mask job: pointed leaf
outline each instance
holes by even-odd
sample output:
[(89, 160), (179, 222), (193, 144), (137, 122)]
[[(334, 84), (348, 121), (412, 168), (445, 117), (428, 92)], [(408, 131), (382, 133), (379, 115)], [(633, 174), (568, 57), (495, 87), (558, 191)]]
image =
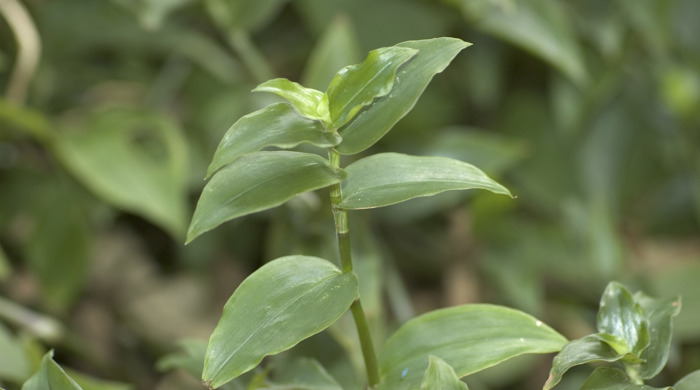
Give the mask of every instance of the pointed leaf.
[(441, 389), (448, 390), (468, 390), (467, 384), (459, 380), (459, 378), (452, 367), (443, 360), (430, 354), (428, 367), (424, 374), (420, 389), (425, 390)]
[(326, 94), (317, 90), (305, 87), (297, 83), (284, 78), (276, 78), (278, 79), (269, 80), (256, 87), (253, 92), (270, 92), (278, 95), (288, 100), (301, 115), (313, 120), (321, 120), (329, 124), (330, 120), (328, 109), (328, 104)]
[(634, 384), (622, 370), (610, 368), (598, 368), (588, 378), (581, 388), (581, 390), (670, 390), (670, 387), (658, 388), (640, 384)]
[(343, 273), (328, 261), (319, 258), (304, 256), (288, 256), (273, 261), (260, 268), (240, 284), (225, 306), (223, 314), (209, 341), (202, 379), (215, 389), (256, 366), (265, 356), (275, 354), (290, 348), (305, 339), (325, 329), (338, 319), (349, 307), (357, 295), (358, 283), (354, 273)]
[(411, 60), (397, 72), (390, 94), (377, 100), (359, 114), (340, 131), (344, 141), (336, 147), (340, 154), (356, 154), (370, 147), (389, 131), (394, 125), (410, 111), (434, 75), (443, 71), (456, 55), (471, 44), (455, 38), (436, 38), (427, 40), (403, 42), (395, 46), (420, 50)]
[(566, 344), (553, 360), (550, 376), (544, 386), (544, 390), (550, 389), (560, 382), (563, 375), (571, 368), (575, 366), (593, 362), (614, 362), (622, 359), (624, 355), (617, 352), (607, 343), (601, 340), (600, 335), (590, 335), (574, 340)]
[(346, 168), (347, 180), (343, 187), (343, 200), (340, 206), (349, 209), (360, 209), (381, 207), (405, 201), (417, 197), (434, 195), (449, 190), (486, 189), (496, 193), (510, 195), (507, 189), (490, 178), (480, 170), (472, 165), (453, 159), (441, 157), (422, 157), (393, 153), (381, 153), (361, 159)]
[(292, 148), (304, 142), (325, 148), (340, 144), (341, 138), (337, 134), (325, 131), (321, 122), (303, 117), (288, 104), (284, 103), (279, 103), (271, 105), (247, 115), (238, 120), (226, 133), (219, 145), (207, 172), (207, 177), (244, 154), (258, 151), (266, 147)]
[(673, 317), (677, 316), (681, 309), (681, 302), (680, 297), (675, 297), (668, 299), (654, 299), (639, 292), (634, 295), (635, 301), (640, 303), (645, 310), (649, 323), (649, 331), (650, 341), (648, 347), (642, 351), (640, 357), (643, 361), (636, 369), (640, 378), (645, 379), (650, 379), (659, 374), (666, 364), (669, 354), (672, 332), (672, 323)]
[(626, 350), (616, 349), (621, 354), (629, 352), (639, 357), (641, 353), (649, 344), (648, 322), (646, 318), (646, 314), (642, 306), (636, 302), (628, 290), (622, 284), (615, 282), (610, 282), (601, 298), (598, 316), (598, 328), (599, 332), (609, 334), (617, 337), (626, 343)]
[(64, 372), (64, 370), (52, 359), (53, 355), (53, 350), (46, 353), (43, 358), (38, 371), (23, 384), (22, 390), (83, 390), (80, 386)]
[(528, 353), (549, 353), (559, 351), (568, 341), (557, 332), (528, 314), (509, 308), (483, 304), (460, 306), (437, 310), (420, 316), (409, 321), (400, 327), (387, 341), (379, 356), (379, 367), (382, 389), (410, 388), (418, 388), (429, 362), (428, 355), (438, 356), (454, 368), (457, 376), (461, 377), (484, 369), (516, 356)]
[(334, 172), (328, 167), (328, 161), (317, 155), (297, 152), (276, 151), (249, 153), (239, 158), (216, 173), (205, 187), (199, 200), (189, 229), (187, 242), (225, 222), (238, 217), (278, 206), (297, 195), (309, 191), (326, 187), (339, 182), (345, 177), (344, 171)]
[(677, 382), (674, 386), (674, 390), (697, 390), (700, 386), (700, 370), (697, 370), (687, 375)]
[(372, 50), (361, 64), (346, 66), (338, 72), (329, 85), (327, 92), (331, 120), (334, 129), (339, 129), (354, 117), (364, 107), (370, 104), (377, 98), (387, 95), (393, 88), (397, 69), (409, 60), (418, 52), (414, 49), (394, 46)]

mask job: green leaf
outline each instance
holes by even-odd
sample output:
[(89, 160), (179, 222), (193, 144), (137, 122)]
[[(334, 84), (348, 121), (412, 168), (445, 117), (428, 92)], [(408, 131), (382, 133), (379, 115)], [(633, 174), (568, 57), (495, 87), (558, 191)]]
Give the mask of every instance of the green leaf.
[(646, 318), (646, 314), (643, 307), (638, 303), (624, 286), (616, 282), (610, 282), (607, 287), (601, 298), (597, 321), (599, 332), (609, 334), (617, 337), (627, 345), (616, 347), (618, 353), (623, 354), (629, 352), (639, 357), (644, 349), (648, 346), (650, 341), (648, 328), (649, 324)]
[(452, 367), (443, 360), (436, 356), (430, 355), (429, 358), (428, 368), (426, 370), (422, 380), (420, 390), (427, 390), (440, 389), (449, 390), (468, 390), (467, 384), (459, 380), (459, 378)]
[(297, 83), (284, 78), (279, 78), (267, 81), (257, 86), (253, 91), (256, 92), (268, 92), (276, 94), (288, 100), (301, 115), (313, 120), (320, 120), (326, 123), (330, 123), (330, 119), (328, 109), (328, 99), (326, 94), (317, 90), (305, 87)]
[(285, 367), (282, 373), (276, 373), (273, 383), (264, 388), (268, 390), (288, 390), (292, 389), (309, 390), (342, 390), (343, 388), (324, 368), (319, 362), (314, 359), (304, 358), (296, 358), (289, 366)]
[(328, 165), (328, 161), (317, 155), (297, 152), (277, 151), (273, 152), (259, 152), (246, 154), (216, 173), (205, 187), (198, 202), (187, 236), (188, 243), (201, 234), (225, 222), (238, 217), (278, 206), (301, 193), (326, 187), (339, 182), (346, 176), (344, 171), (333, 172)]
[(151, 30), (160, 28), (168, 16), (170, 14), (179, 8), (183, 7), (193, 0), (112, 0), (116, 3), (131, 11), (138, 17), (139, 21), (144, 28)]
[(697, 390), (700, 386), (700, 370), (697, 370), (687, 375), (677, 382), (674, 386), (674, 390)]
[(263, 148), (271, 146), (282, 148), (292, 148), (305, 142), (324, 148), (330, 147), (340, 143), (341, 139), (337, 134), (326, 131), (321, 122), (303, 117), (288, 104), (284, 103), (280, 103), (271, 105), (240, 118), (227, 132), (221, 141), (207, 170), (207, 177), (209, 177), (224, 166), (234, 161), (242, 155), (257, 151)]
[(398, 68), (416, 55), (417, 50), (409, 48), (393, 46), (370, 51), (363, 63), (348, 66), (340, 70), (330, 83), (327, 91), (331, 121), (334, 129), (339, 129), (351, 120), (364, 107), (371, 104), (375, 99), (389, 94), (395, 83), (395, 77)]
[(457, 376), (461, 377), (495, 365), (516, 356), (528, 353), (549, 353), (558, 351), (567, 341), (564, 337), (533, 317), (520, 311), (500, 306), (479, 304), (460, 306), (437, 310), (420, 316), (409, 321), (400, 327), (387, 341), (379, 356), (379, 367), (382, 389), (410, 388), (418, 388), (429, 362), (428, 355), (438, 356), (454, 368)]
[(634, 384), (622, 370), (610, 368), (598, 368), (592, 373), (583, 385), (580, 390), (670, 390), (670, 387), (658, 388), (640, 384)]
[(53, 359), (53, 351), (49, 351), (44, 356), (38, 371), (27, 380), (23, 385), (21, 389), (24, 390), (82, 390), (82, 388), (71, 378), (64, 371)]
[(379, 99), (360, 113), (340, 132), (343, 137), (343, 142), (335, 148), (341, 154), (356, 154), (370, 147), (382, 137), (402, 118), (410, 111), (434, 75), (443, 71), (456, 55), (471, 44), (455, 38), (437, 38), (427, 40), (403, 42), (395, 46), (420, 50), (405, 66), (398, 71), (394, 80), (394, 86), (389, 95)]
[(457, 160), (441, 157), (420, 157), (394, 153), (381, 153), (361, 159), (346, 168), (347, 179), (343, 187), (343, 200), (339, 207), (350, 209), (360, 209), (381, 207), (405, 201), (417, 197), (434, 195), (449, 190), (486, 189), (496, 193), (510, 195), (507, 189), (491, 179), (480, 170), (472, 165)]
[(618, 353), (607, 343), (601, 340), (599, 335), (594, 334), (572, 341), (566, 344), (553, 360), (552, 366), (549, 377), (543, 388), (545, 390), (550, 389), (560, 382), (563, 375), (571, 368), (575, 366), (593, 362), (614, 362), (621, 359), (625, 356)]
[(305, 339), (325, 329), (338, 319), (350, 306), (357, 294), (358, 284), (355, 274), (351, 273), (344, 274), (330, 262), (316, 257), (300, 256), (288, 256), (273, 261), (260, 268), (241, 283), (225, 306), (223, 314), (209, 341), (202, 379), (215, 389), (256, 366), (265, 356), (275, 354), (288, 349)]
[(177, 342), (182, 352), (174, 352), (161, 357), (156, 363), (156, 367), (160, 372), (164, 372), (176, 369), (182, 369), (197, 378), (202, 372), (207, 346), (205, 341), (189, 339), (184, 339)]
[(105, 380), (93, 377), (67, 368), (65, 371), (84, 390), (134, 390), (134, 385), (121, 382)]
[(28, 378), (30, 374), (30, 366), (29, 359), (21, 341), (17, 338), (0, 322), (0, 352), (0, 378), (0, 382), (5, 380), (20, 383)]
[(66, 132), (61, 134), (55, 145), (58, 156), (71, 173), (102, 199), (115, 207), (140, 215), (158, 225), (176, 237), (184, 235), (188, 211), (186, 202), (187, 146), (179, 128), (166, 117), (138, 109), (114, 108), (93, 113), (82, 131)]
[(334, 77), (337, 71), (348, 64), (358, 63), (361, 59), (361, 53), (359, 48), (359, 44), (352, 28), (351, 21), (346, 15), (340, 14), (334, 18), (330, 25), (322, 35), (320, 41), (315, 45), (305, 66), (302, 78), (302, 83), (307, 86), (321, 90), (326, 90), (329, 84)]
[(681, 309), (681, 302), (680, 297), (675, 297), (668, 299), (656, 299), (649, 297), (639, 291), (634, 297), (635, 301), (639, 302), (646, 312), (649, 324), (649, 331), (650, 341), (648, 347), (644, 349), (639, 357), (644, 361), (640, 364), (635, 369), (641, 379), (650, 379), (659, 374), (666, 364), (669, 353), (672, 334), (672, 319), (679, 314)]

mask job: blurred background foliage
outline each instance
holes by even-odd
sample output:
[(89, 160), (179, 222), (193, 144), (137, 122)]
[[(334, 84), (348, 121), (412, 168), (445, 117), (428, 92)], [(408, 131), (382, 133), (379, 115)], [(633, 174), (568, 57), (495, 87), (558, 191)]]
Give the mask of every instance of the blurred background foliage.
[[(216, 323), (223, 303), (244, 277), (267, 260), (289, 254), (317, 255), (335, 260), (327, 193), (304, 194), (280, 208), (235, 220), (184, 247), (184, 232), (203, 184), (206, 167), (222, 135), (236, 119), (273, 101), (249, 90), (271, 77), (286, 77), (323, 91), (339, 67), (360, 61), (368, 50), (410, 40), (452, 35), (474, 43), (434, 80), (410, 115), (370, 150), (453, 157), (475, 164), (511, 189), (517, 199), (476, 192), (447, 193), (377, 210), (350, 213), (362, 295), (379, 344), (396, 325), (417, 314), (437, 307), (473, 302), (503, 303), (538, 316), (572, 339), (592, 332), (599, 295), (612, 278), (656, 296), (683, 295), (683, 309), (676, 322), (671, 359), (660, 379), (669, 384), (700, 365), (700, 42), (700, 2), (689, 0), (249, 0), (8, 0), (0, 2), (0, 245), (0, 385), (15, 390), (34, 371), (47, 348), (56, 348), (56, 359), (87, 389), (196, 389), (203, 344)], [(352, 324), (344, 320), (290, 352), (268, 360), (270, 383), (289, 380), (295, 373), (323, 371), (315, 361), (294, 359), (298, 356), (315, 357), (344, 388), (361, 388), (362, 366)], [(471, 390), (535, 389), (545, 382), (551, 357), (521, 359), (467, 378)], [(579, 368), (559, 388), (573, 390), (588, 373)], [(228, 386), (236, 389), (269, 374), (261, 369)]]

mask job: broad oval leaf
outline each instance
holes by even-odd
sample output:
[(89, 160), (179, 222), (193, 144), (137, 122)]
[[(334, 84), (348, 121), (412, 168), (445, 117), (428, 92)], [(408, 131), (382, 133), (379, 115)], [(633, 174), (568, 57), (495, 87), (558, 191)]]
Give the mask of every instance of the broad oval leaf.
[(669, 353), (672, 334), (672, 323), (673, 317), (677, 316), (681, 309), (681, 300), (679, 296), (668, 299), (657, 299), (649, 297), (638, 291), (634, 297), (635, 301), (639, 303), (645, 310), (649, 324), (649, 335), (650, 341), (648, 346), (644, 349), (639, 357), (643, 361), (637, 368), (638, 375), (643, 379), (650, 379), (659, 374), (666, 364)]
[(624, 371), (618, 369), (602, 367), (597, 369), (593, 372), (582, 386), (580, 390), (670, 390), (670, 387), (658, 388), (640, 384), (636, 384), (631, 381)]
[(219, 323), (211, 336), (207, 350), (202, 378), (211, 388), (216, 388), (255, 367), (265, 356), (279, 353), (292, 347), (301, 341), (325, 329), (338, 319), (351, 305), (357, 295), (358, 282), (354, 273), (343, 273), (331, 263), (323, 259), (305, 256), (288, 256), (272, 261), (260, 268), (243, 281), (226, 304)]
[(687, 375), (677, 382), (674, 386), (674, 390), (695, 390), (700, 388), (700, 370), (697, 370)]
[(187, 237), (188, 243), (201, 234), (216, 227), (222, 223), (238, 217), (278, 206), (295, 196), (305, 192), (322, 188), (338, 183), (346, 176), (344, 171), (335, 172), (329, 168), (328, 161), (317, 155), (297, 152), (276, 151), (272, 152), (258, 152), (246, 154), (217, 172), (203, 190), (192, 219)]
[(544, 386), (543, 390), (551, 389), (561, 381), (563, 375), (571, 368), (575, 366), (593, 362), (614, 362), (622, 359), (624, 355), (618, 353), (607, 343), (601, 340), (598, 334), (590, 335), (571, 341), (565, 345), (553, 360), (552, 367), (550, 371), (550, 375)]
[(395, 46), (419, 50), (417, 54), (404, 66), (398, 71), (394, 80), (394, 85), (389, 94), (379, 99), (360, 113), (340, 131), (344, 141), (335, 148), (339, 153), (347, 155), (358, 153), (370, 147), (389, 131), (394, 125), (410, 111), (434, 75), (443, 71), (456, 55), (471, 44), (455, 38), (436, 38), (434, 39), (404, 42)]
[(417, 197), (434, 195), (449, 190), (486, 189), (499, 194), (511, 195), (509, 191), (473, 165), (445, 157), (422, 157), (393, 153), (381, 153), (361, 159), (346, 168), (347, 179), (343, 187), (343, 200), (339, 206), (348, 209), (362, 209), (387, 206)]
[(532, 316), (517, 310), (499, 306), (484, 304), (474, 304), (437, 310), (420, 316), (409, 321), (400, 327), (387, 341), (379, 356), (380, 385), (382, 389), (418, 388), (428, 364), (428, 355), (435, 355), (454, 368), (457, 376), (461, 377), (484, 369), (516, 356), (528, 353), (549, 353), (559, 351), (568, 341), (561, 335)]
[(387, 95), (393, 88), (397, 69), (409, 60), (418, 52), (414, 49), (395, 46), (372, 50), (362, 63), (348, 66), (340, 70), (332, 80), (327, 91), (331, 121), (334, 129), (339, 129), (349, 121), (364, 107), (370, 104), (377, 98)]
[(325, 131), (323, 124), (319, 121), (303, 117), (288, 104), (284, 103), (276, 103), (240, 118), (225, 134), (216, 151), (207, 172), (207, 178), (215, 172), (244, 154), (258, 151), (263, 148), (271, 146), (282, 148), (291, 148), (305, 142), (324, 148), (331, 147), (340, 143), (341, 139), (339, 135)]
[(297, 83), (284, 78), (277, 78), (265, 82), (256, 87), (253, 92), (268, 92), (276, 94), (288, 100), (297, 110), (303, 116), (313, 120), (321, 120), (327, 123), (330, 122), (327, 99), (326, 94), (317, 90), (305, 87)]
[(459, 380), (459, 378), (452, 367), (443, 360), (430, 354), (428, 366), (423, 377), (420, 389), (423, 390), (432, 390), (436, 389), (449, 390), (468, 390), (467, 384)]
[(22, 390), (82, 390), (82, 388), (71, 378), (65, 372), (53, 359), (53, 349), (44, 355), (39, 370), (26, 381), (22, 386)]
[(601, 298), (597, 321), (599, 332), (616, 336), (627, 344), (624, 353), (629, 352), (639, 357), (641, 353), (649, 344), (648, 322), (644, 308), (635, 300), (630, 292), (622, 285), (616, 282), (612, 282), (608, 284)]

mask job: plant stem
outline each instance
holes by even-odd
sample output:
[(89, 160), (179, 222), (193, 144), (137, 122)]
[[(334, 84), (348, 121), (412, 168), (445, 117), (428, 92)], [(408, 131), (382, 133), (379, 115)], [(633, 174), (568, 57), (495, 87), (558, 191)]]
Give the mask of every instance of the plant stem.
[[(341, 267), (343, 273), (352, 272), (353, 268), (351, 253), (350, 238), (348, 224), (347, 210), (338, 206), (342, 201), (342, 193), (340, 183), (330, 186), (330, 193), (332, 208), (336, 229)], [(359, 295), (350, 307), (355, 322), (359, 337), (366, 368), (370, 388), (374, 388), (379, 382), (377, 359), (367, 319), (364, 312)], [(337, 172), (340, 168), (340, 154), (333, 149), (329, 149), (330, 168)]]

